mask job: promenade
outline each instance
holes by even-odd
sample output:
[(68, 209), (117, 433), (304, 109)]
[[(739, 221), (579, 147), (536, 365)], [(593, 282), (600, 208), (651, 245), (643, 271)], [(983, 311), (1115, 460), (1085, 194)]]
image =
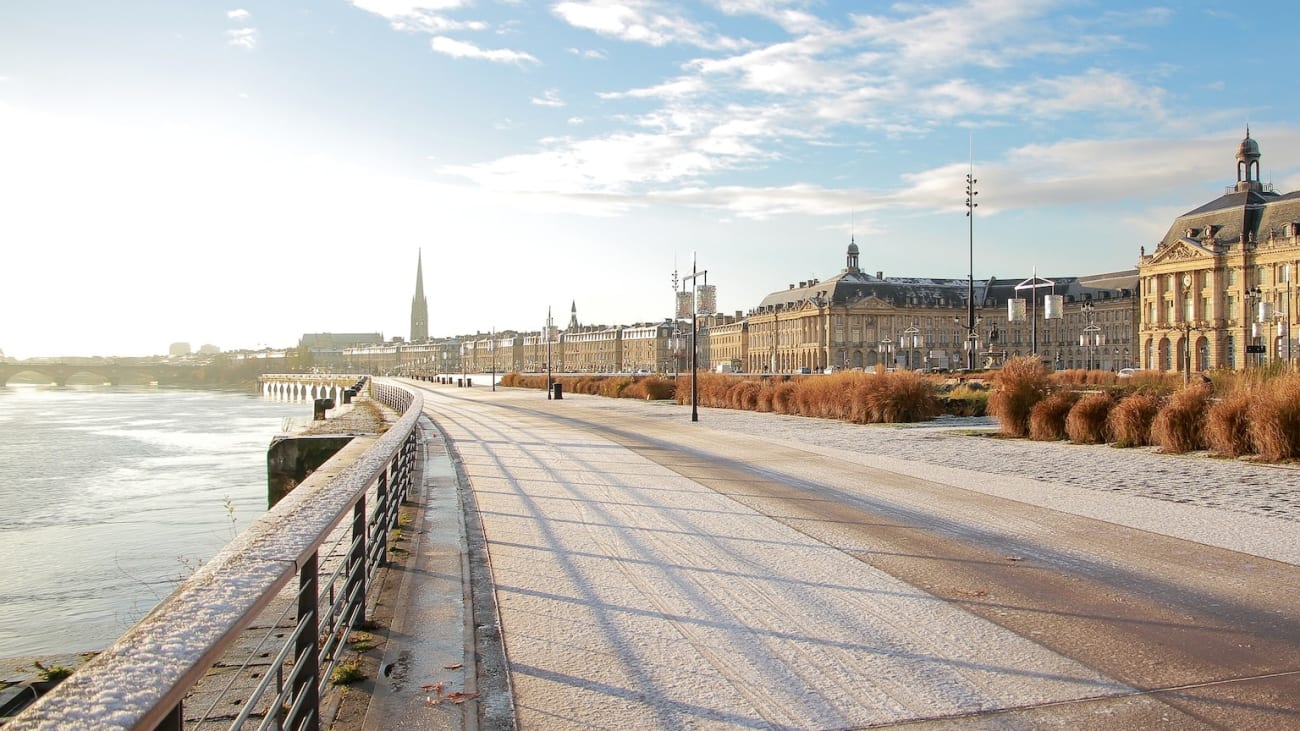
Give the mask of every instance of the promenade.
[[(420, 385), (426, 389), (426, 413), (443, 433), (428, 444), (419, 530), (363, 728), (857, 728), (903, 724), (910, 728), (1222, 728), (1201, 710), (1232, 707), (1246, 727), (1274, 728), (1279, 718), (1300, 722), (1290, 701), (1257, 701), (1300, 693), (1299, 620), (1292, 601), (1266, 595), (1294, 590), (1300, 561), (1300, 472), (1295, 468), (1130, 449), (994, 439), (990, 420), (959, 419), (904, 426), (864, 426), (778, 415), (703, 408), (697, 425), (683, 406), (570, 395), (553, 402), (537, 391)], [(1065, 638), (1059, 628), (1110, 612), (1080, 590), (1071, 612), (1031, 610), (1022, 597), (985, 580), (1006, 568), (1049, 569), (1056, 560), (1120, 573), (1133, 592), (1143, 631), (1170, 631), (1194, 643), (1229, 630), (1196, 613), (1195, 602), (1262, 601), (1280, 644), (1247, 661), (1257, 676), (1216, 677), (1237, 690), (1255, 688), (1250, 704), (1215, 691), (1174, 691), (1196, 675), (1189, 657), (1141, 660), (1146, 648), (1106, 625)], [(777, 501), (758, 493), (766, 475), (774, 485), (821, 485), (888, 508), (889, 520), (870, 530), (866, 519), (827, 518), (806, 496)], [(957, 573), (912, 567), (924, 556), (905, 557), (886, 542), (889, 531), (914, 534), (911, 518), (957, 543), (992, 541), (978, 553), (947, 556)], [(1280, 577), (1271, 589), (1238, 584), (1221, 569), (1235, 562)], [(738, 477), (727, 460), (748, 464), (753, 476)], [(1143, 597), (1143, 584), (1167, 587)], [(1176, 582), (1154, 571), (1181, 571)], [(496, 591), (483, 590), (490, 568)]]

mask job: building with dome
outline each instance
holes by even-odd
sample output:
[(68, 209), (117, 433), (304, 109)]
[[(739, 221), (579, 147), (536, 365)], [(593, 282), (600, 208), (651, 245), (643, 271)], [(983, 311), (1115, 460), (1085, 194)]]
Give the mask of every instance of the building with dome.
[(1237, 180), (1223, 195), (1178, 217), (1150, 254), (1142, 250), (1138, 268), (1141, 279), (1140, 340), (1141, 367), (1187, 374), (1217, 368), (1243, 369), (1300, 357), (1293, 317), (1296, 306), (1295, 268), (1300, 262), (1300, 191), (1279, 195), (1259, 180), (1261, 150), (1248, 129), (1236, 152)]
[[(870, 274), (861, 269), (859, 247), (852, 239), (846, 252), (845, 267), (831, 279), (802, 281), (767, 295), (744, 319), (748, 342), (742, 369), (752, 373), (795, 373), (857, 368), (960, 369), (974, 360), (976, 368), (997, 367), (1009, 357), (1035, 354), (1057, 368), (1091, 368), (1115, 370), (1131, 365), (1136, 353), (1133, 344), (1136, 319), (1136, 270), (1083, 277), (1037, 277), (1040, 287), (1016, 289), (1031, 278), (969, 280), (921, 277), (887, 277), (880, 271)], [(1027, 320), (1009, 321), (1008, 301), (1025, 300)], [(975, 330), (968, 331), (970, 295), (974, 294)], [(1046, 299), (1059, 295), (1060, 309), (1052, 311)]]

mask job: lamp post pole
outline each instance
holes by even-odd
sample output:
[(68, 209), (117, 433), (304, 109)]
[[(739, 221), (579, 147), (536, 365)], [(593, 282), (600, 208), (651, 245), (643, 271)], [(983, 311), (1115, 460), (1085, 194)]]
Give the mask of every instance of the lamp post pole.
[(548, 314), (545, 327), (546, 353), (546, 387), (548, 400), (552, 399), (552, 393), (553, 389), (552, 380), (552, 358), (551, 341), (553, 324), (551, 307), (548, 306)]
[(683, 288), (689, 281), (692, 289), (691, 326), (691, 422), (698, 422), (698, 319), (699, 303), (695, 301), (695, 278), (701, 278), (707, 286), (707, 270), (698, 271), (695, 258), (693, 255), (691, 274), (682, 278)]
[(913, 324), (903, 331), (904, 339), (900, 339), (900, 346), (906, 347), (906, 354), (907, 362), (906, 366), (909, 370), (913, 369), (911, 357), (912, 352), (917, 346), (919, 329)]
[(967, 365), (968, 371), (973, 371), (975, 367), (975, 349), (976, 329), (978, 325), (975, 315), (973, 280), (973, 211), (977, 204), (973, 198), (979, 194), (974, 188), (977, 181), (973, 176), (973, 133), (972, 135), (969, 172), (966, 176), (966, 215), (968, 220), (969, 265), (968, 278), (968, 306), (967, 321), (965, 327), (968, 333), (968, 342)]
[(890, 356), (892, 351), (893, 341), (890, 339), (883, 339), (880, 341), (881, 359), (881, 365), (886, 367), (887, 369), (891, 366), (886, 365), (885, 358)]
[(1248, 368), (1251, 360), (1250, 355), (1250, 350), (1255, 344), (1254, 344), (1257, 315), (1252, 315), (1262, 298), (1262, 291), (1257, 285), (1245, 291), (1245, 295), (1248, 305), (1246, 321), (1250, 326), (1248, 330), (1246, 362)]

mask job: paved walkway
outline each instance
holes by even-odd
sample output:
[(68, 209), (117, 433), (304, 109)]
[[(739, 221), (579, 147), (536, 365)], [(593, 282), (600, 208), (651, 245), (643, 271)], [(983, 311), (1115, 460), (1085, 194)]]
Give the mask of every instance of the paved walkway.
[[(989, 420), (950, 420), (914, 426), (860, 426), (815, 419), (702, 408), (700, 429), (725, 431), (759, 440), (775, 439), (843, 460), (1116, 523), (1300, 565), (1300, 471), (1293, 466), (1269, 466), (1206, 457), (1161, 455), (1150, 449), (1126, 449), (998, 439), (975, 435), (993, 429)], [(425, 422), (427, 441), (419, 502), (424, 506), (412, 563), (408, 565), (396, 607), (397, 613), (365, 729), (454, 729), (483, 727), (508, 729), (513, 721), (503, 657), (479, 657), (478, 649), (491, 645), (497, 622), (491, 595), (470, 599), (464, 584), (471, 572), (488, 570), (469, 561), (470, 541), (482, 539), (478, 525), (463, 526), (464, 477), (459, 491), (453, 463), (432, 424)], [(640, 416), (674, 422), (688, 418), (688, 410), (671, 404), (619, 401), (566, 394), (589, 408), (636, 411)], [(477, 697), (482, 682), (493, 686), (482, 696), (497, 705), (480, 716)], [(1174, 512), (1150, 509), (1152, 499), (1170, 504)], [(488, 603), (476, 621), (471, 610), (477, 601)], [(437, 398), (427, 406), (437, 419)]]

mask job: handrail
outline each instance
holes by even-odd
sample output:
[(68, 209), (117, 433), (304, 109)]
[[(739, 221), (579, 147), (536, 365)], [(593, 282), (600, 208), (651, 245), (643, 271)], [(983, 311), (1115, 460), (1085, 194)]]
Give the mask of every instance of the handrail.
[[(416, 426), (424, 402), (420, 393), (396, 384), (371, 382), (372, 397), (402, 413), (397, 423), (332, 478), (317, 471), (185, 581), (157, 607), (108, 648), (6, 724), (6, 731), (122, 730), (143, 731), (183, 729), (182, 701), (187, 693), (238, 640), (240, 635), (298, 574), (298, 621), (313, 627), (311, 637), (292, 637), (286, 641), (314, 649), (335, 628), (319, 620), (333, 616), (339, 605), (321, 607), (317, 584), (328, 582), (318, 577), (318, 551), (345, 518), (352, 515), (353, 539), (361, 548), (348, 550), (343, 605), (354, 622), (364, 616), (364, 597), (358, 602), (353, 590), (369, 591), (384, 553), (366, 552), (366, 541), (382, 545), (409, 487), (417, 439)], [(296, 680), (284, 726), (297, 728), (302, 717), (319, 719), (320, 661), (331, 667), (335, 658), (321, 658), (312, 652), (313, 677)], [(372, 520), (366, 520), (367, 492), (377, 493)]]

